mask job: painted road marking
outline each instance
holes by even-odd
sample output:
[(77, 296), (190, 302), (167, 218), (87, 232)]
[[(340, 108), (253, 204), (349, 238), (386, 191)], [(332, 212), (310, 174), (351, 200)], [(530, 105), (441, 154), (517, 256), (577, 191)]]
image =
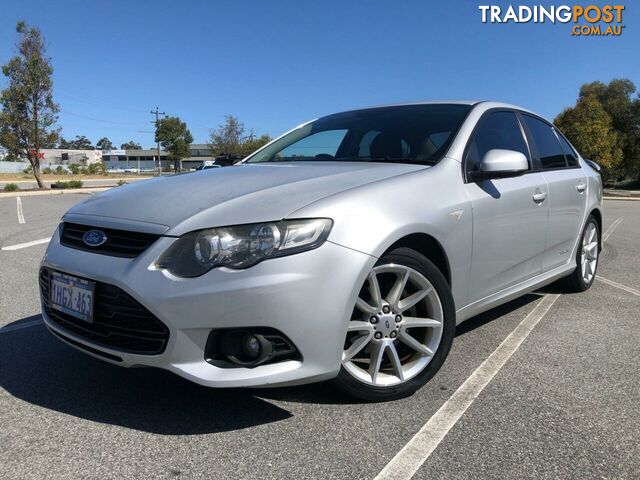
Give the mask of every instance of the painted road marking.
[(472, 374), (440, 408), (417, 433), (384, 468), (375, 479), (410, 479), (427, 459), (478, 396), (500, 370), (512, 355), (519, 347), (560, 296), (559, 294), (546, 295), (536, 306), (494, 351)]
[(33, 320), (15, 325), (11, 325), (0, 328), (0, 334), (2, 334), (10, 332), (43, 324), (42, 318), (41, 319)]
[(620, 289), (637, 296), (640, 296), (640, 290), (635, 289), (611, 280), (604, 278), (597, 274), (596, 279), (602, 282)]
[(26, 224), (23, 213), (21, 197), (16, 197), (17, 205), (17, 215), (19, 224)]
[(602, 236), (602, 241), (603, 243), (607, 240), (616, 228), (623, 220), (623, 218), (617, 218), (613, 223)]
[(13, 245), (7, 246), (1, 248), (2, 251), (12, 251), (21, 249), (33, 246), (42, 244), (47, 243), (51, 240), (51, 236), (47, 238), (45, 238), (28, 242)]

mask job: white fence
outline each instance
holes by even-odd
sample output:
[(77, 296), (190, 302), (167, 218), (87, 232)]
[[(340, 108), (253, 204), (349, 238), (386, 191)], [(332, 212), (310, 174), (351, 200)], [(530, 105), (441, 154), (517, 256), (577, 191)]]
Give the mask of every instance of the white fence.
[(0, 161), (0, 173), (19, 173), (29, 166), (29, 162), (14, 162)]

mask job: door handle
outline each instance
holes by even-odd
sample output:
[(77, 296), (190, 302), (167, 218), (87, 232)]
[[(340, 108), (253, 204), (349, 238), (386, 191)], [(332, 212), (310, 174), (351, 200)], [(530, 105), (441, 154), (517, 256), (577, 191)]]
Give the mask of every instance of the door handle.
[(541, 203), (546, 199), (547, 195), (547, 193), (545, 192), (538, 192), (533, 195), (533, 201), (537, 203)]
[(576, 188), (579, 193), (583, 193), (586, 189), (587, 185), (585, 183), (581, 183), (577, 185), (576, 184)]

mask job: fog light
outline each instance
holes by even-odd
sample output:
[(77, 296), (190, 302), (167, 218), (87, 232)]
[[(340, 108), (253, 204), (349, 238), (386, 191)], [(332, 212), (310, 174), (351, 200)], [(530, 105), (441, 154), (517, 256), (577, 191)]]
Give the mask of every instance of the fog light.
[(255, 335), (251, 334), (245, 334), (242, 340), (242, 349), (244, 354), (251, 359), (255, 359), (259, 357), (262, 351), (262, 346), (260, 341)]

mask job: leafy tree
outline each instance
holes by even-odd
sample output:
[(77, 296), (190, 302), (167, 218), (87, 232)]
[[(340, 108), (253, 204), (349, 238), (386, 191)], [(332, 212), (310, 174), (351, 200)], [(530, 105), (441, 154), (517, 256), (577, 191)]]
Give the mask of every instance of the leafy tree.
[(11, 162), (19, 162), (22, 160), (17, 156), (13, 154), (9, 153), (3, 158), (2, 157), (2, 161)]
[(192, 135), (187, 127), (186, 123), (181, 121), (178, 117), (166, 117), (158, 121), (155, 136), (155, 141), (160, 143), (171, 159), (174, 160), (177, 171), (181, 170), (181, 163), (182, 159), (187, 158), (190, 154), (190, 145), (193, 141)]
[(46, 56), (46, 47), (44, 38), (38, 28), (27, 26), (24, 21), (17, 22), (16, 31), (20, 37), (16, 46), (17, 54), (2, 67), (3, 74), (7, 77), (8, 85), (0, 94), (0, 103), (2, 107), (0, 114), (0, 142), (10, 153), (27, 158), (30, 164), (37, 183), (40, 188), (44, 187), (40, 173), (40, 149), (49, 148), (55, 145), (59, 132), (55, 127), (59, 106), (53, 101), (52, 88), (52, 74), (53, 70), (50, 58)]
[(228, 114), (225, 118), (225, 123), (210, 133), (210, 145), (214, 155), (235, 154), (239, 153), (242, 144), (244, 140), (244, 124), (238, 118)]
[(63, 149), (70, 149), (73, 147), (71, 146), (72, 142), (71, 141), (67, 141), (64, 137), (61, 136), (59, 137), (58, 148)]
[(620, 178), (626, 178), (640, 179), (640, 99), (631, 97), (636, 91), (636, 87), (632, 81), (627, 79), (613, 79), (608, 85), (598, 81), (583, 85), (580, 90), (580, 97), (593, 96), (599, 101), (611, 118), (614, 130), (618, 133), (620, 145), (623, 153), (623, 159), (614, 175)]
[(89, 139), (83, 135), (79, 136), (76, 136), (74, 140), (69, 143), (71, 149), (84, 150), (94, 150), (95, 148), (91, 143)]
[(106, 137), (103, 137), (97, 141), (96, 145), (96, 149), (105, 151), (106, 150), (111, 150), (113, 149), (113, 145), (111, 141)]
[(580, 97), (575, 107), (565, 109), (555, 120), (556, 124), (583, 156), (599, 163), (603, 168), (602, 174), (605, 181), (610, 180), (613, 173), (620, 164), (623, 154), (619, 142), (619, 134), (614, 130), (611, 118), (594, 94)]
[(120, 148), (123, 150), (140, 150), (142, 149), (141, 145), (136, 142), (132, 141), (130, 141), (125, 143), (121, 144)]
[(228, 114), (225, 118), (225, 123), (221, 125), (215, 130), (210, 133), (210, 139), (209, 143), (214, 155), (235, 155), (233, 154), (247, 155), (269, 142), (272, 139), (266, 134), (257, 137), (252, 129), (247, 136), (245, 133), (245, 128), (243, 123), (238, 118)]
[(259, 137), (255, 137), (252, 132), (245, 140), (242, 145), (240, 153), (246, 156), (252, 153), (257, 150), (271, 141), (271, 137), (265, 133)]

